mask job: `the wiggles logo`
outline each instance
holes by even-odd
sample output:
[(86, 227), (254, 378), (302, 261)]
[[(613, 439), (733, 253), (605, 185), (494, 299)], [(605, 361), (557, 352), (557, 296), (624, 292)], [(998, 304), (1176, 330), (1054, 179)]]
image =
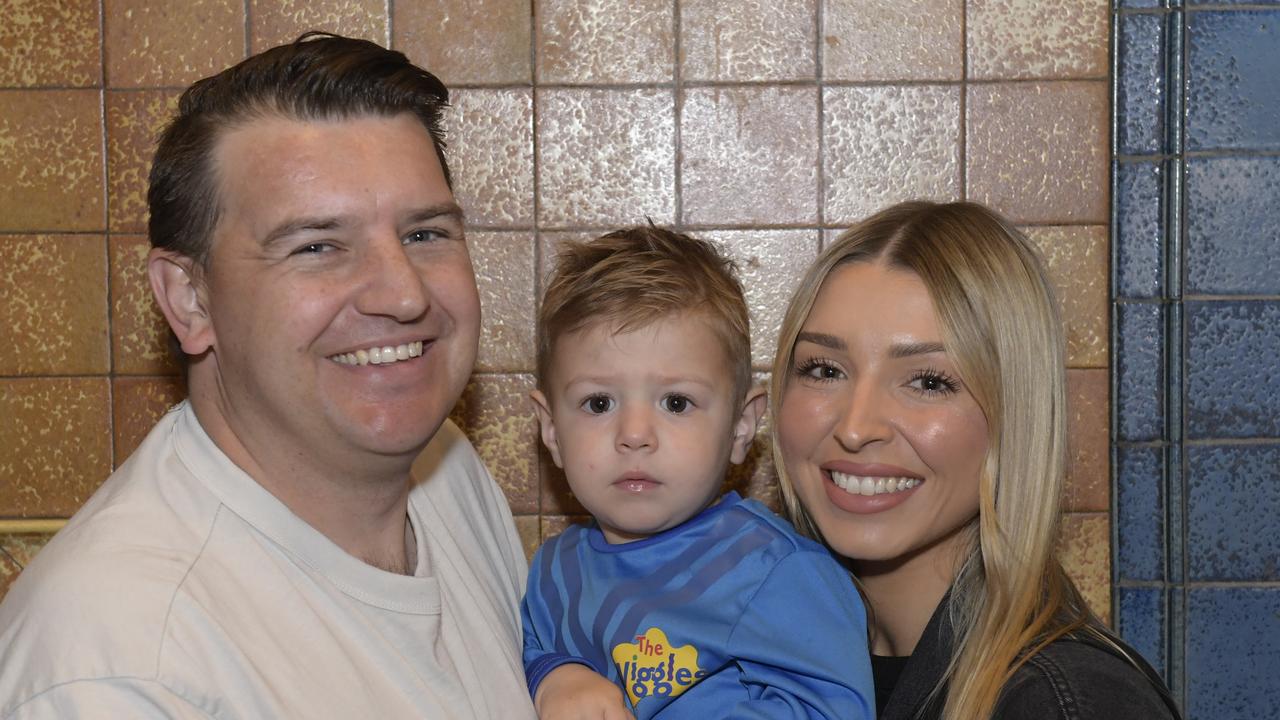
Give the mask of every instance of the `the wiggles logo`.
[(697, 666), (698, 650), (691, 644), (673, 648), (663, 630), (655, 627), (635, 637), (635, 643), (622, 643), (614, 647), (611, 656), (621, 672), (621, 679), (633, 705), (637, 704), (646, 697), (677, 697), (707, 674)]

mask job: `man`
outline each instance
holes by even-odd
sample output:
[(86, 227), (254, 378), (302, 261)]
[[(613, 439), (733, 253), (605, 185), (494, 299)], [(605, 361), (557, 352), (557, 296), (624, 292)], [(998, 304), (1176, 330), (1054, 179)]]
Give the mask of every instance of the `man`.
[(155, 295), (188, 362), (189, 400), (171, 411), (25, 572), (0, 607), (0, 718), (101, 717), (118, 718), (523, 718), (534, 716), (521, 675), (518, 606), (526, 566), (506, 503), (464, 436), (445, 420), (473, 369), (481, 314), (459, 208), (453, 200), (438, 119), (448, 93), (435, 77), (371, 42), (321, 35), (267, 51), (190, 88), (159, 145), (151, 174), (149, 275)]

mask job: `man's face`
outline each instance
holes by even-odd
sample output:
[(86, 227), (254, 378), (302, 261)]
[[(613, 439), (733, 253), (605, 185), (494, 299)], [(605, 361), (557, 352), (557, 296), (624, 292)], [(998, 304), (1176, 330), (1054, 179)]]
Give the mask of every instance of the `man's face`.
[(255, 120), (225, 133), (214, 152), (221, 212), (201, 289), (211, 328), (211, 355), (217, 407), (236, 438), (261, 465), (367, 472), (389, 460), (399, 462), (416, 454), (435, 432), (463, 389), (473, 366), (479, 333), (479, 302), (459, 209), (446, 183), (428, 132), (409, 114), (328, 121), (301, 121), (272, 117)]

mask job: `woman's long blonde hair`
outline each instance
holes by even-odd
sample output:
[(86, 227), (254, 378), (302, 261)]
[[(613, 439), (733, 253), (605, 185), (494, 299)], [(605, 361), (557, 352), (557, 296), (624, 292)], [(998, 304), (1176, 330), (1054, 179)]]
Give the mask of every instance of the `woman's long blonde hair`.
[[(1057, 308), (1037, 251), (1007, 220), (979, 204), (908, 202), (885, 209), (842, 234), (819, 258), (802, 279), (785, 316), (773, 368), (770, 399), (775, 420), (790, 377), (795, 343), (825, 279), (840, 265), (872, 261), (916, 274), (928, 289), (943, 332), (944, 343), (960, 375), (988, 420), (988, 452), (979, 485), (979, 515), (967, 536), (969, 544), (950, 595), (956, 647), (938, 692), (945, 692), (944, 717), (966, 720), (990, 717), (1004, 683), (1026, 659), (1063, 634), (1095, 626), (1093, 616), (1059, 562), (1055, 549), (1059, 531), (1066, 452), (1065, 345)], [(786, 512), (801, 531), (821, 540), (821, 533), (799, 502), (775, 442), (774, 451)]]

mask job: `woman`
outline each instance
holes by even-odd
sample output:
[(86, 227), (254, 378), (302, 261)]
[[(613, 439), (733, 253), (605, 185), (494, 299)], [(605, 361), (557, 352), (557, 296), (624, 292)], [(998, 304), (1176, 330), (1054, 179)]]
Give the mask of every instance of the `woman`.
[(1006, 221), (979, 205), (914, 202), (891, 207), (842, 234), (803, 278), (786, 315), (773, 370), (771, 400), (777, 435), (775, 450), (786, 509), (794, 523), (847, 560), (867, 599), (879, 718), (1157, 718), (1178, 716), (1160, 681), (1138, 655), (1103, 629), (1061, 567), (1055, 551), (1065, 464), (1065, 374), (1060, 323), (1043, 270), (1027, 240)]

